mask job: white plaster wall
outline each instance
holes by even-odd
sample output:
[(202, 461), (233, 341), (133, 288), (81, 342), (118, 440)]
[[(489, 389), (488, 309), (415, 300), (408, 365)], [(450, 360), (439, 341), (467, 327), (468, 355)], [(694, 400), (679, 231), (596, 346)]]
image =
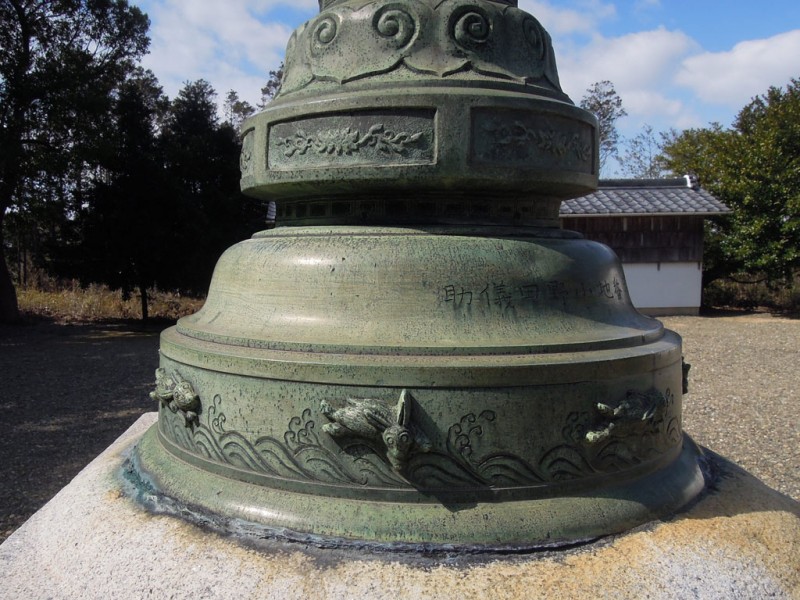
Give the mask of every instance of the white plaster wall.
[[(634, 263), (622, 264), (632, 302), (637, 309), (689, 309), (697, 310), (701, 302), (701, 290), (702, 264), (695, 262), (686, 262), (682, 263)], [(685, 310), (680, 310), (675, 312), (688, 312)]]

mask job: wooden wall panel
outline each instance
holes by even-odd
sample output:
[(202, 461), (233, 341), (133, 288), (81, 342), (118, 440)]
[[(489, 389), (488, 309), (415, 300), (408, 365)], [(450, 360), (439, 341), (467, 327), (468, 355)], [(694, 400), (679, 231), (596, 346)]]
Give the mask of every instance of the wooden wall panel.
[(562, 219), (563, 228), (580, 232), (588, 239), (606, 244), (616, 252), (622, 261), (627, 263), (658, 262), (701, 262), (703, 250), (703, 217), (691, 215), (687, 216), (636, 216), (628, 217), (615, 215), (607, 217), (568, 217)]

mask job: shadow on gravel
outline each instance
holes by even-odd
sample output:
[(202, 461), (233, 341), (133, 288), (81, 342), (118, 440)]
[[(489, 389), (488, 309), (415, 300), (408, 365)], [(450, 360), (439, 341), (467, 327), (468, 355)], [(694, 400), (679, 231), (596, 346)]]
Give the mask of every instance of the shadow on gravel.
[(787, 311), (775, 311), (766, 309), (760, 310), (735, 309), (731, 308), (715, 308), (701, 307), (700, 312), (698, 316), (706, 318), (741, 317), (780, 318), (797, 320), (800, 319), (800, 313)]
[(158, 361), (158, 335), (170, 322), (143, 323), (136, 321), (119, 321), (84, 324), (61, 325), (41, 320), (32, 320), (16, 326), (0, 326), (0, 486), (0, 542), (45, 503), (142, 414), (154, 410), (148, 398)]

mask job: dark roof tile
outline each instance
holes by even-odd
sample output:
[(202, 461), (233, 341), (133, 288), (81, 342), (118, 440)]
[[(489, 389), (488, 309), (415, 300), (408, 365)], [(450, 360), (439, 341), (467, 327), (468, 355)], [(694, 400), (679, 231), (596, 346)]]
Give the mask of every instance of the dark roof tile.
[(696, 185), (696, 182), (682, 178), (677, 179), (647, 180), (601, 180), (599, 189), (592, 194), (562, 202), (560, 212), (561, 216), (580, 216), (614, 214), (695, 214), (712, 215), (730, 212), (729, 208), (705, 190)]

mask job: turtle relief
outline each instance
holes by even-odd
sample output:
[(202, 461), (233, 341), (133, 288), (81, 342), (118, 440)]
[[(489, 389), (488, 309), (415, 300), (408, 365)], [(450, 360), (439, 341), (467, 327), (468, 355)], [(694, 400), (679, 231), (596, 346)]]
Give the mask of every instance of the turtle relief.
[(156, 381), (156, 389), (149, 394), (151, 399), (158, 401), (162, 407), (168, 408), (172, 413), (180, 413), (184, 420), (184, 426), (189, 427), (198, 422), (198, 412), (200, 405), (200, 399), (193, 389), (192, 385), (181, 376), (177, 371), (169, 375), (164, 368), (158, 368), (155, 373)]

